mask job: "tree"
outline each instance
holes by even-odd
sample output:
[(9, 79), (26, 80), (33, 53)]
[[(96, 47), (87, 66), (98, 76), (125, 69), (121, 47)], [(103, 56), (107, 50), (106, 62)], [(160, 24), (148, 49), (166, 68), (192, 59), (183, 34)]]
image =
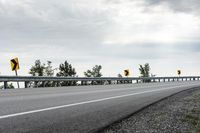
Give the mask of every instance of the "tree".
[[(146, 78), (150, 77), (150, 67), (149, 63), (146, 63), (144, 66), (140, 65), (139, 72), (140, 70), (141, 77)], [(150, 82), (150, 80), (148, 79), (144, 80), (142, 81), (144, 82)]]
[(52, 62), (51, 61), (47, 61), (47, 66), (45, 68), (45, 76), (53, 76), (54, 75), (54, 71), (52, 65), (51, 66)]
[[(40, 60), (36, 60), (35, 63), (31, 68), (29, 72), (29, 74), (31, 74), (33, 76), (44, 76), (45, 66), (45, 64), (42, 64)], [(44, 82), (36, 82), (32, 83), (34, 82), (30, 82), (29, 85), (29, 86), (38, 87), (43, 87), (44, 86)], [(31, 84), (33, 83), (33, 85)]]
[(11, 84), (8, 84), (7, 89), (14, 89), (14, 87), (13, 83), (9, 83)]
[[(34, 65), (31, 68), (29, 74), (31, 74), (33, 76), (53, 76), (54, 74), (53, 68), (51, 64), (53, 63), (51, 61), (47, 61), (47, 67), (45, 63), (41, 63), (41, 61), (40, 60), (36, 60)], [(55, 86), (55, 83), (51, 81), (47, 81), (45, 82), (31, 82), (30, 81), (29, 86), (38, 87), (51, 87)]]
[(120, 74), (117, 75), (118, 78), (122, 78), (123, 76)]
[(102, 67), (101, 65), (96, 65), (91, 69), (93, 70), (88, 70), (85, 72), (84, 73), (85, 76), (88, 77), (102, 77), (102, 75), (100, 71), (101, 71)]
[(45, 64), (42, 64), (40, 60), (36, 60), (34, 66), (31, 67), (29, 74), (31, 74), (33, 76), (44, 76), (45, 66)]
[[(60, 77), (75, 77), (76, 75), (75, 67), (74, 69), (71, 64), (69, 64), (66, 60), (64, 63), (60, 64), (59, 69), (60, 72), (57, 73), (57, 76)], [(58, 83), (62, 86), (72, 86), (77, 84), (77, 82), (75, 81), (65, 81)]]
[[(8, 83), (6, 89), (14, 89), (14, 87), (13, 83), (10, 83), (9, 85)], [(5, 89), (3, 85), (2, 86), (1, 84), (0, 89), (4, 89), (3, 88)]]
[[(49, 77), (54, 76), (54, 70), (52, 66), (52, 62), (51, 61), (47, 61), (47, 66), (45, 66), (44, 75), (45, 76), (51, 76)], [(46, 81), (45, 83), (44, 81), (44, 86), (47, 87), (52, 87), (56, 86), (56, 82), (52, 81)]]
[[(118, 74), (117, 76), (118, 78), (122, 78), (124, 77), (120, 74)], [(124, 82), (120, 80), (120, 81), (117, 82), (122, 83)]]
[[(88, 77), (94, 77), (92, 78), (97, 77), (102, 77), (102, 75), (100, 71), (101, 71), (102, 67), (101, 65), (96, 65), (91, 69), (93, 70), (88, 70), (85, 72), (84, 73), (85, 76)], [(99, 81), (92, 81), (92, 84), (105, 84), (103, 82)]]

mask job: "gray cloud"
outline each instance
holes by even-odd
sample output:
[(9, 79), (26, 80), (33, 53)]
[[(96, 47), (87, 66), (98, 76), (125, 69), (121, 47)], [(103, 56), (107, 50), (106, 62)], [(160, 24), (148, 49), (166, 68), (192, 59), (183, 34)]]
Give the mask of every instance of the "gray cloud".
[(161, 4), (169, 6), (173, 11), (180, 12), (192, 13), (199, 14), (200, 12), (200, 1), (198, 0), (145, 0), (148, 4), (149, 5), (159, 5)]
[(94, 10), (91, 12), (88, 8), (74, 5), (73, 2), (69, 2), (59, 1), (64, 4), (59, 4), (54, 1), (49, 2), (44, 0), (41, 2), (35, 1), (18, 6), (13, 6), (0, 4), (0, 20), (0, 24), (1, 30), (0, 35), (1, 41), (12, 41), (16, 43), (22, 41), (27, 43), (31, 43), (35, 44), (43, 42), (49, 43), (49, 41), (58, 40), (62, 41), (63, 40), (67, 40), (69, 43), (71, 39), (72, 40), (86, 41), (91, 40), (91, 41), (96, 40), (100, 40), (103, 35), (106, 28), (109, 23), (109, 19), (105, 11)]
[[(128, 67), (125, 65), (129, 63), (137, 64), (141, 62), (152, 61), (164, 62), (168, 58), (172, 57), (172, 59), (180, 58), (185, 58), (186, 56), (200, 53), (199, 40), (199, 35), (195, 34), (191, 31), (186, 42), (183, 40), (177, 42), (172, 39), (172, 42), (161, 42), (169, 39), (165, 36), (174, 33), (174, 36), (183, 32), (173, 32), (174, 28), (177, 24), (168, 19), (161, 21), (163, 18), (160, 17), (159, 12), (152, 15), (152, 12), (142, 14), (143, 4), (135, 5), (129, 5), (130, 0), (96, 0), (98, 1), (87, 0), (75, 2), (74, 0), (28, 0), (20, 3), (20, 0), (10, 2), (6, 3), (0, 2), (0, 35), (1, 57), (0, 64), (7, 64), (2, 62), (11, 58), (17, 56), (21, 59), (22, 63), (27, 65), (26, 70), (33, 63), (35, 59), (50, 60), (57, 64), (62, 63), (65, 59), (69, 59), (72, 63), (79, 64), (78, 68), (80, 72), (87, 65), (96, 63), (105, 65), (108, 68), (113, 68), (112, 64), (118, 65), (122, 63), (121, 67)], [(149, 7), (161, 4), (171, 6), (169, 7), (175, 11), (182, 11), (190, 13), (193, 12), (198, 13), (197, 4), (199, 7), (199, 2), (195, 0), (188, 2), (185, 0), (178, 1), (166, 0), (146, 0)], [(168, 26), (171, 26), (172, 32), (168, 33)], [(106, 41), (115, 42), (111, 44), (105, 44)], [(186, 23), (187, 28), (192, 26)], [(173, 18), (173, 14), (168, 15)], [(109, 74), (110, 69), (106, 70)], [(163, 35), (158, 37), (157, 35)], [(183, 29), (183, 31), (188, 32)], [(116, 70), (121, 68), (116, 68)]]

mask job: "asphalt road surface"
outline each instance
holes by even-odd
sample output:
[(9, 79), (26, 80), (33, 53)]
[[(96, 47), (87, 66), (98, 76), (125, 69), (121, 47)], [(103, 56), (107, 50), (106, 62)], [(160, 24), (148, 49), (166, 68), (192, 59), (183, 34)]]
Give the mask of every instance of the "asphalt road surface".
[(33, 88), (27, 89), (5, 90), (0, 90), (0, 133), (22, 133), (26, 132), (31, 133), (35, 133), (39, 132), (44, 133), (73, 133), (77, 133), (96, 132), (104, 127), (109, 125), (114, 122), (121, 119), (146, 106), (165, 97), (183, 90), (200, 86), (200, 81), (189, 81), (187, 82), (177, 82), (155, 83), (138, 84), (116, 85), (88, 86), (69, 87), (49, 88)]

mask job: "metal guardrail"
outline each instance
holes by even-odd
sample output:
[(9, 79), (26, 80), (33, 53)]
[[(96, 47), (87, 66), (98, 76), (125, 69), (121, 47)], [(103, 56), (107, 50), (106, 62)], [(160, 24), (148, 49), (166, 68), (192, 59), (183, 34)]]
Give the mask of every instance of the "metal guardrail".
[(30, 82), (40, 82), (53, 81), (57, 82), (68, 81), (80, 81), (81, 83), (81, 85), (87, 85), (88, 80), (89, 81), (94, 82), (92, 81), (97, 81), (108, 82), (110, 85), (113, 81), (114, 82), (117, 84), (130, 83), (134, 83), (135, 80), (135, 83), (146, 82), (166, 82), (177, 81), (200, 80), (200, 76), (194, 76), (176, 77), (150, 77), (146, 78), (142, 77), (125, 77), (121, 78), (117, 77), (102, 77), (96, 78), (78, 77), (49, 77), (31, 76), (0, 76), (0, 82), (4, 82), (4, 86), (5, 90), (7, 87), (7, 83), (10, 82), (24, 82), (25, 84), (25, 88), (27, 88), (27, 84)]

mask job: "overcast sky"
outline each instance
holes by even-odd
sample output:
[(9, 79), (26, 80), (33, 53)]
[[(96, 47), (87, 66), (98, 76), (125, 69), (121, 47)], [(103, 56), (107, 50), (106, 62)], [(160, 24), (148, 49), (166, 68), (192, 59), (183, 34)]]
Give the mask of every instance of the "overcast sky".
[(67, 59), (76, 69), (79, 76), (83, 76), (83, 72), (91, 68), (96, 64), (103, 65), (103, 76), (117, 76), (118, 73), (123, 73), (123, 69), (130, 69), (132, 76), (139, 76), (138, 68), (140, 64), (150, 63), (152, 73), (158, 76), (169, 76), (176, 75), (177, 69), (181, 69), (184, 75), (200, 75), (200, 0), (0, 0), (0, 69), (1, 75), (14, 75), (10, 67), (10, 59), (18, 57), (20, 62), (20, 66), (19, 75), (28, 75), (28, 71), (36, 59), (41, 59), (43, 63), (48, 60), (52, 61), (54, 67), (58, 67), (59, 64)]

